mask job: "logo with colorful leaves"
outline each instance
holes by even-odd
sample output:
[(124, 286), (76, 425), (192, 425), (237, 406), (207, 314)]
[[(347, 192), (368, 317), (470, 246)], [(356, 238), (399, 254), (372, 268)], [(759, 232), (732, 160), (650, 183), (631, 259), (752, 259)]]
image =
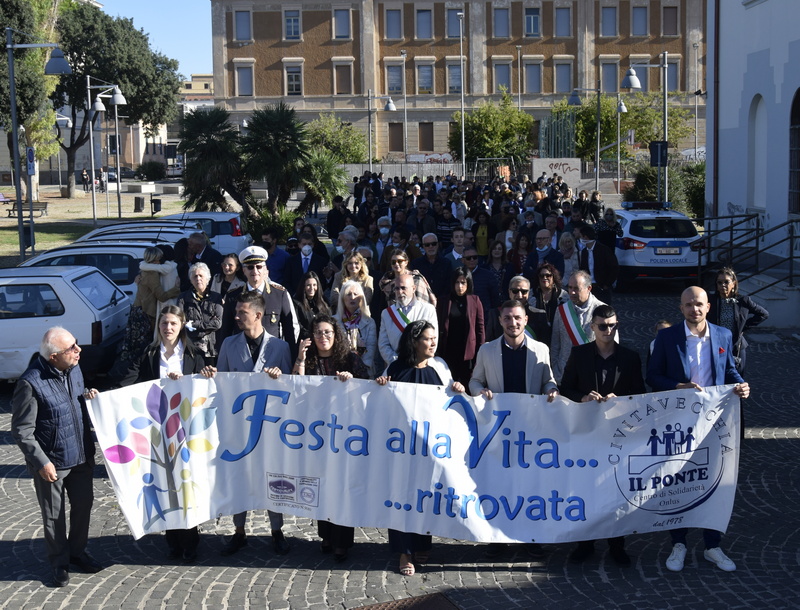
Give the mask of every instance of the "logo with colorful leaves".
[[(210, 452), (215, 446), (208, 438), (206, 432), (216, 418), (216, 408), (204, 407), (207, 397), (196, 398), (192, 403), (178, 392), (170, 397), (155, 383), (148, 392), (144, 403), (136, 397), (132, 398), (133, 417), (123, 419), (116, 425), (116, 434), (119, 444), (110, 447), (104, 451), (105, 458), (113, 464), (130, 464), (132, 474), (142, 472), (143, 487), (137, 498), (137, 504), (143, 507), (143, 525), (147, 528), (159, 519), (166, 520), (166, 513), (182, 510), (185, 517), (189, 509), (195, 506), (195, 490), (198, 486), (192, 479), (192, 472), (188, 465), (193, 454)], [(156, 481), (164, 481), (165, 488), (159, 487)], [(164, 493), (167, 499), (166, 506), (163, 502)]]

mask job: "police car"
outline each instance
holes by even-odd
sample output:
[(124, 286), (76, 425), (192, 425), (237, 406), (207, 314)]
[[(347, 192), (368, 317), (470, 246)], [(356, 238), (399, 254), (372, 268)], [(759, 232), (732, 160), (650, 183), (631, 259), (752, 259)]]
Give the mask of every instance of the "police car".
[(622, 202), (623, 209), (615, 211), (623, 231), (623, 236), (616, 239), (616, 254), (619, 265), (618, 284), (625, 284), (636, 280), (654, 278), (689, 280), (697, 280), (699, 249), (703, 239), (692, 220), (684, 214), (671, 210), (669, 202), (663, 204), (650, 202)]

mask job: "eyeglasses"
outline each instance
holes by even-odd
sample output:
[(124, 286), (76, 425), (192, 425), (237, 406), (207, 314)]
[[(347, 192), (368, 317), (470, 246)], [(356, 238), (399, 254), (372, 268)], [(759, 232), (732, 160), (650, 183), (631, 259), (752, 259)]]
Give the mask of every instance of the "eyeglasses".
[(517, 289), (510, 289), (511, 294), (527, 294), (529, 293), (529, 289), (515, 288)]
[(543, 273), (539, 275), (540, 280), (541, 279), (548, 279), (553, 278), (553, 274), (549, 273)]
[(392, 259), (391, 261), (391, 265), (393, 266), (397, 265), (401, 265), (407, 262), (405, 259)]
[(260, 270), (266, 267), (265, 266), (264, 264), (252, 264), (250, 265), (245, 265), (244, 267), (250, 271), (255, 270)]
[(465, 260), (477, 260), (478, 256), (476, 255), (471, 255), (469, 256), (463, 256), (461, 257)]
[(76, 341), (72, 346), (58, 352), (53, 353), (59, 355), (63, 355), (69, 353), (77, 353), (81, 350)]
[(433, 247), (438, 245), (438, 241), (436, 242), (423, 243), (423, 246), (426, 247)]
[(597, 323), (596, 325), (599, 330), (603, 332), (616, 329), (619, 324), (620, 323), (617, 322), (613, 323)]
[(321, 338), (325, 337), (326, 338), (331, 337), (335, 334), (333, 330), (316, 330), (318, 331), (314, 331), (313, 335), (316, 337)]

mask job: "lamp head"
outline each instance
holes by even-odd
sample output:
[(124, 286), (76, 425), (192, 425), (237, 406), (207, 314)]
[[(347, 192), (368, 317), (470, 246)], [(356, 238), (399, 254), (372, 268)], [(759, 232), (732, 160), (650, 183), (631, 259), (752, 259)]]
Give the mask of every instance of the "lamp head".
[(121, 105), (126, 105), (127, 102), (120, 89), (118, 86), (115, 86), (112, 95), (110, 99), (110, 104), (114, 106)]
[(630, 89), (641, 89), (641, 84), (636, 74), (636, 72), (632, 67), (627, 70), (626, 75), (623, 80), (621, 84), (621, 88)]
[(106, 109), (99, 96), (97, 96), (90, 110), (96, 112), (104, 112), (107, 110)]
[(45, 66), (45, 75), (67, 75), (72, 74), (72, 70), (65, 58), (63, 52), (60, 48), (55, 48), (52, 52), (50, 58)]
[(390, 96), (384, 108), (385, 111), (396, 111), (396, 107)]
[(567, 101), (568, 106), (581, 106), (582, 104), (579, 96), (577, 91), (573, 90)]

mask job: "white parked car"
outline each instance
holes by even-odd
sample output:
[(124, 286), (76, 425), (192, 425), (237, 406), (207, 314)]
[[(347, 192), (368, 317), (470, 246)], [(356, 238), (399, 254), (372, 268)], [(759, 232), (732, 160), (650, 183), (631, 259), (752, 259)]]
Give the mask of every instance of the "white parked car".
[(693, 221), (684, 214), (666, 209), (651, 209), (661, 204), (622, 202), (624, 209), (615, 211), (623, 230), (623, 236), (616, 239), (616, 254), (619, 265), (618, 284), (625, 284), (635, 280), (657, 278), (695, 280), (698, 274), (698, 247), (703, 239)]
[(172, 214), (159, 218), (159, 220), (180, 221), (189, 221), (198, 222), (202, 231), (208, 236), (214, 248), (224, 255), (230, 253), (237, 253), (253, 244), (253, 239), (251, 235), (245, 232), (245, 224), (240, 214), (235, 212), (186, 212), (178, 214)]
[(21, 267), (41, 267), (85, 265), (99, 269), (134, 301), (137, 290), (135, 279), (139, 272), (139, 265), (143, 259), (145, 248), (152, 246), (157, 246), (166, 242), (148, 241), (88, 241), (74, 243), (62, 247), (54, 248), (22, 262)]
[(80, 365), (84, 375), (89, 378), (107, 371), (114, 362), (126, 328), (131, 301), (117, 286), (96, 268), (84, 266), (60, 266), (56, 267), (0, 269), (0, 334), (4, 338), (0, 344), (0, 380), (15, 380), (22, 374), (39, 350), (41, 340), (46, 330), (54, 326), (62, 326), (72, 333), (82, 349)]

